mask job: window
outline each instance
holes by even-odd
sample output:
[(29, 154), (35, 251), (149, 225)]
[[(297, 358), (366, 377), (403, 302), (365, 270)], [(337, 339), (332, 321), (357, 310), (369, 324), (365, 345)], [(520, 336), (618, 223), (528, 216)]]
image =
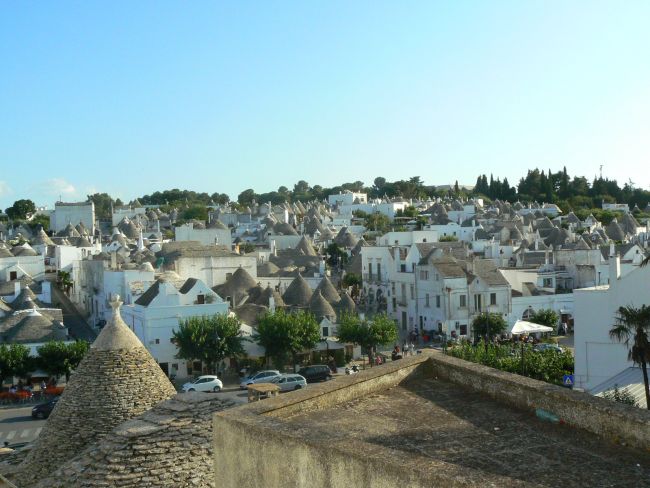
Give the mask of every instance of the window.
[(322, 330), (322, 336), (324, 337), (328, 337), (329, 335), (329, 328), (327, 327), (323, 327)]
[(197, 295), (197, 304), (205, 304), (205, 295), (201, 294)]
[(381, 279), (381, 263), (377, 263), (377, 277), (380, 281)]
[(467, 325), (465, 324), (461, 324), (460, 327), (460, 335), (467, 335)]
[(496, 293), (491, 293), (490, 296), (490, 305), (496, 305), (497, 303), (497, 298)]
[(158, 339), (155, 339), (155, 344), (160, 344), (160, 339), (156, 338)]
[(415, 298), (414, 287), (414, 285), (410, 285), (410, 298), (411, 300)]
[(440, 295), (436, 295), (436, 306), (437, 308), (441, 308), (441, 297)]
[(425, 307), (430, 307), (430, 295), (427, 293), (425, 296)]
[(407, 315), (405, 311), (402, 311), (402, 329), (405, 330), (407, 329)]
[(543, 281), (543, 287), (546, 288), (550, 288), (553, 286), (552, 283), (552, 278), (544, 278)]
[(474, 305), (475, 311), (479, 311), (480, 312), (482, 308), (482, 296), (478, 294), (475, 294), (474, 297)]
[(368, 275), (370, 280), (374, 279), (373, 278), (373, 268), (372, 263), (368, 263)]
[(404, 301), (406, 298), (406, 286), (403, 282), (401, 285), (401, 297)]
[(463, 294), (459, 296), (459, 304), (460, 308), (465, 308), (467, 305), (466, 300), (467, 302), (467, 296)]
[(401, 264), (400, 267), (400, 272), (406, 272), (406, 264)]

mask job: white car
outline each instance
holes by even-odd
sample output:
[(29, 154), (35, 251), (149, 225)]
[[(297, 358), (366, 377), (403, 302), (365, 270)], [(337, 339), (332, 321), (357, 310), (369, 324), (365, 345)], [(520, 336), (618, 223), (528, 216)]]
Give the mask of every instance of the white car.
[(298, 374), (283, 374), (273, 378), (269, 381), (278, 385), (281, 391), (290, 391), (297, 390), (303, 388), (307, 386), (307, 382), (305, 378)]
[(240, 389), (247, 389), (248, 385), (259, 383), (266, 383), (271, 381), (271, 379), (277, 376), (280, 376), (280, 372), (277, 370), (263, 370), (252, 374), (244, 378), (240, 384)]
[(219, 392), (223, 387), (223, 383), (217, 376), (213, 375), (205, 375), (201, 376), (192, 382), (185, 383), (182, 387), (183, 392), (193, 391), (212, 392)]

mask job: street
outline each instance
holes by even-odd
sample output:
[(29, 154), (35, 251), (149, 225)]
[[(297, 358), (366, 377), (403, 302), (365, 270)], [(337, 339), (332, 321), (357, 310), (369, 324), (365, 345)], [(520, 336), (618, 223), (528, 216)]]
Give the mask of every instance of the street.
[(7, 409), (0, 409), (0, 445), (8, 441), (10, 445), (21, 443), (30, 442), (36, 439), (40, 433), (46, 421), (44, 420), (34, 420), (31, 416), (31, 411), (34, 405)]

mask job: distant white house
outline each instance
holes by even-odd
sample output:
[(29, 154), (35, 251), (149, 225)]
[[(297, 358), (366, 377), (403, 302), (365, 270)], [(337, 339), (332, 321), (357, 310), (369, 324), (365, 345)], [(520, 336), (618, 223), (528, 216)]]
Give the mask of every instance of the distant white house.
[(62, 202), (56, 202), (54, 211), (50, 215), (50, 229), (55, 233), (62, 231), (70, 224), (74, 226), (81, 223), (88, 229), (91, 236), (94, 235), (95, 225), (95, 207), (91, 200), (86, 202), (76, 202), (72, 203)]
[(200, 373), (201, 365), (194, 365), (190, 362), (176, 358), (177, 348), (172, 341), (174, 331), (178, 329), (180, 320), (200, 316), (209, 316), (228, 313), (228, 304), (199, 279), (190, 278), (184, 281), (162, 278), (155, 282), (131, 305), (123, 306), (121, 311), (124, 321), (134, 332), (156, 360), (166, 374), (181, 378), (186, 377), (196, 372)]

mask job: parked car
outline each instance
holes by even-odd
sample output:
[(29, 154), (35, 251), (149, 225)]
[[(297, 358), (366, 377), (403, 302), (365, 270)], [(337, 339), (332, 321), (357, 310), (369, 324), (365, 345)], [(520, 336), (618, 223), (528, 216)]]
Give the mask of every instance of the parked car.
[(212, 392), (219, 392), (223, 387), (223, 383), (217, 376), (213, 375), (205, 375), (201, 376), (192, 382), (185, 383), (182, 387), (183, 392), (193, 391)]
[(536, 352), (542, 352), (550, 350), (556, 352), (561, 353), (565, 350), (562, 347), (555, 344), (547, 343), (538, 343), (532, 348)]
[(269, 381), (279, 386), (281, 391), (291, 391), (300, 389), (306, 386), (307, 382), (305, 378), (298, 374), (283, 374), (279, 376), (274, 377)]
[(58, 397), (52, 400), (45, 403), (40, 404), (32, 408), (32, 418), (39, 419), (47, 419), (51, 413), (58, 401)]
[(331, 379), (332, 375), (329, 366), (325, 365), (312, 365), (301, 368), (298, 372), (298, 374), (304, 377), (308, 383), (318, 381), (322, 381)]
[(247, 386), (253, 384), (270, 382), (271, 379), (277, 376), (280, 376), (280, 372), (277, 370), (263, 370), (254, 373), (244, 378), (240, 384), (240, 389), (247, 389)]

